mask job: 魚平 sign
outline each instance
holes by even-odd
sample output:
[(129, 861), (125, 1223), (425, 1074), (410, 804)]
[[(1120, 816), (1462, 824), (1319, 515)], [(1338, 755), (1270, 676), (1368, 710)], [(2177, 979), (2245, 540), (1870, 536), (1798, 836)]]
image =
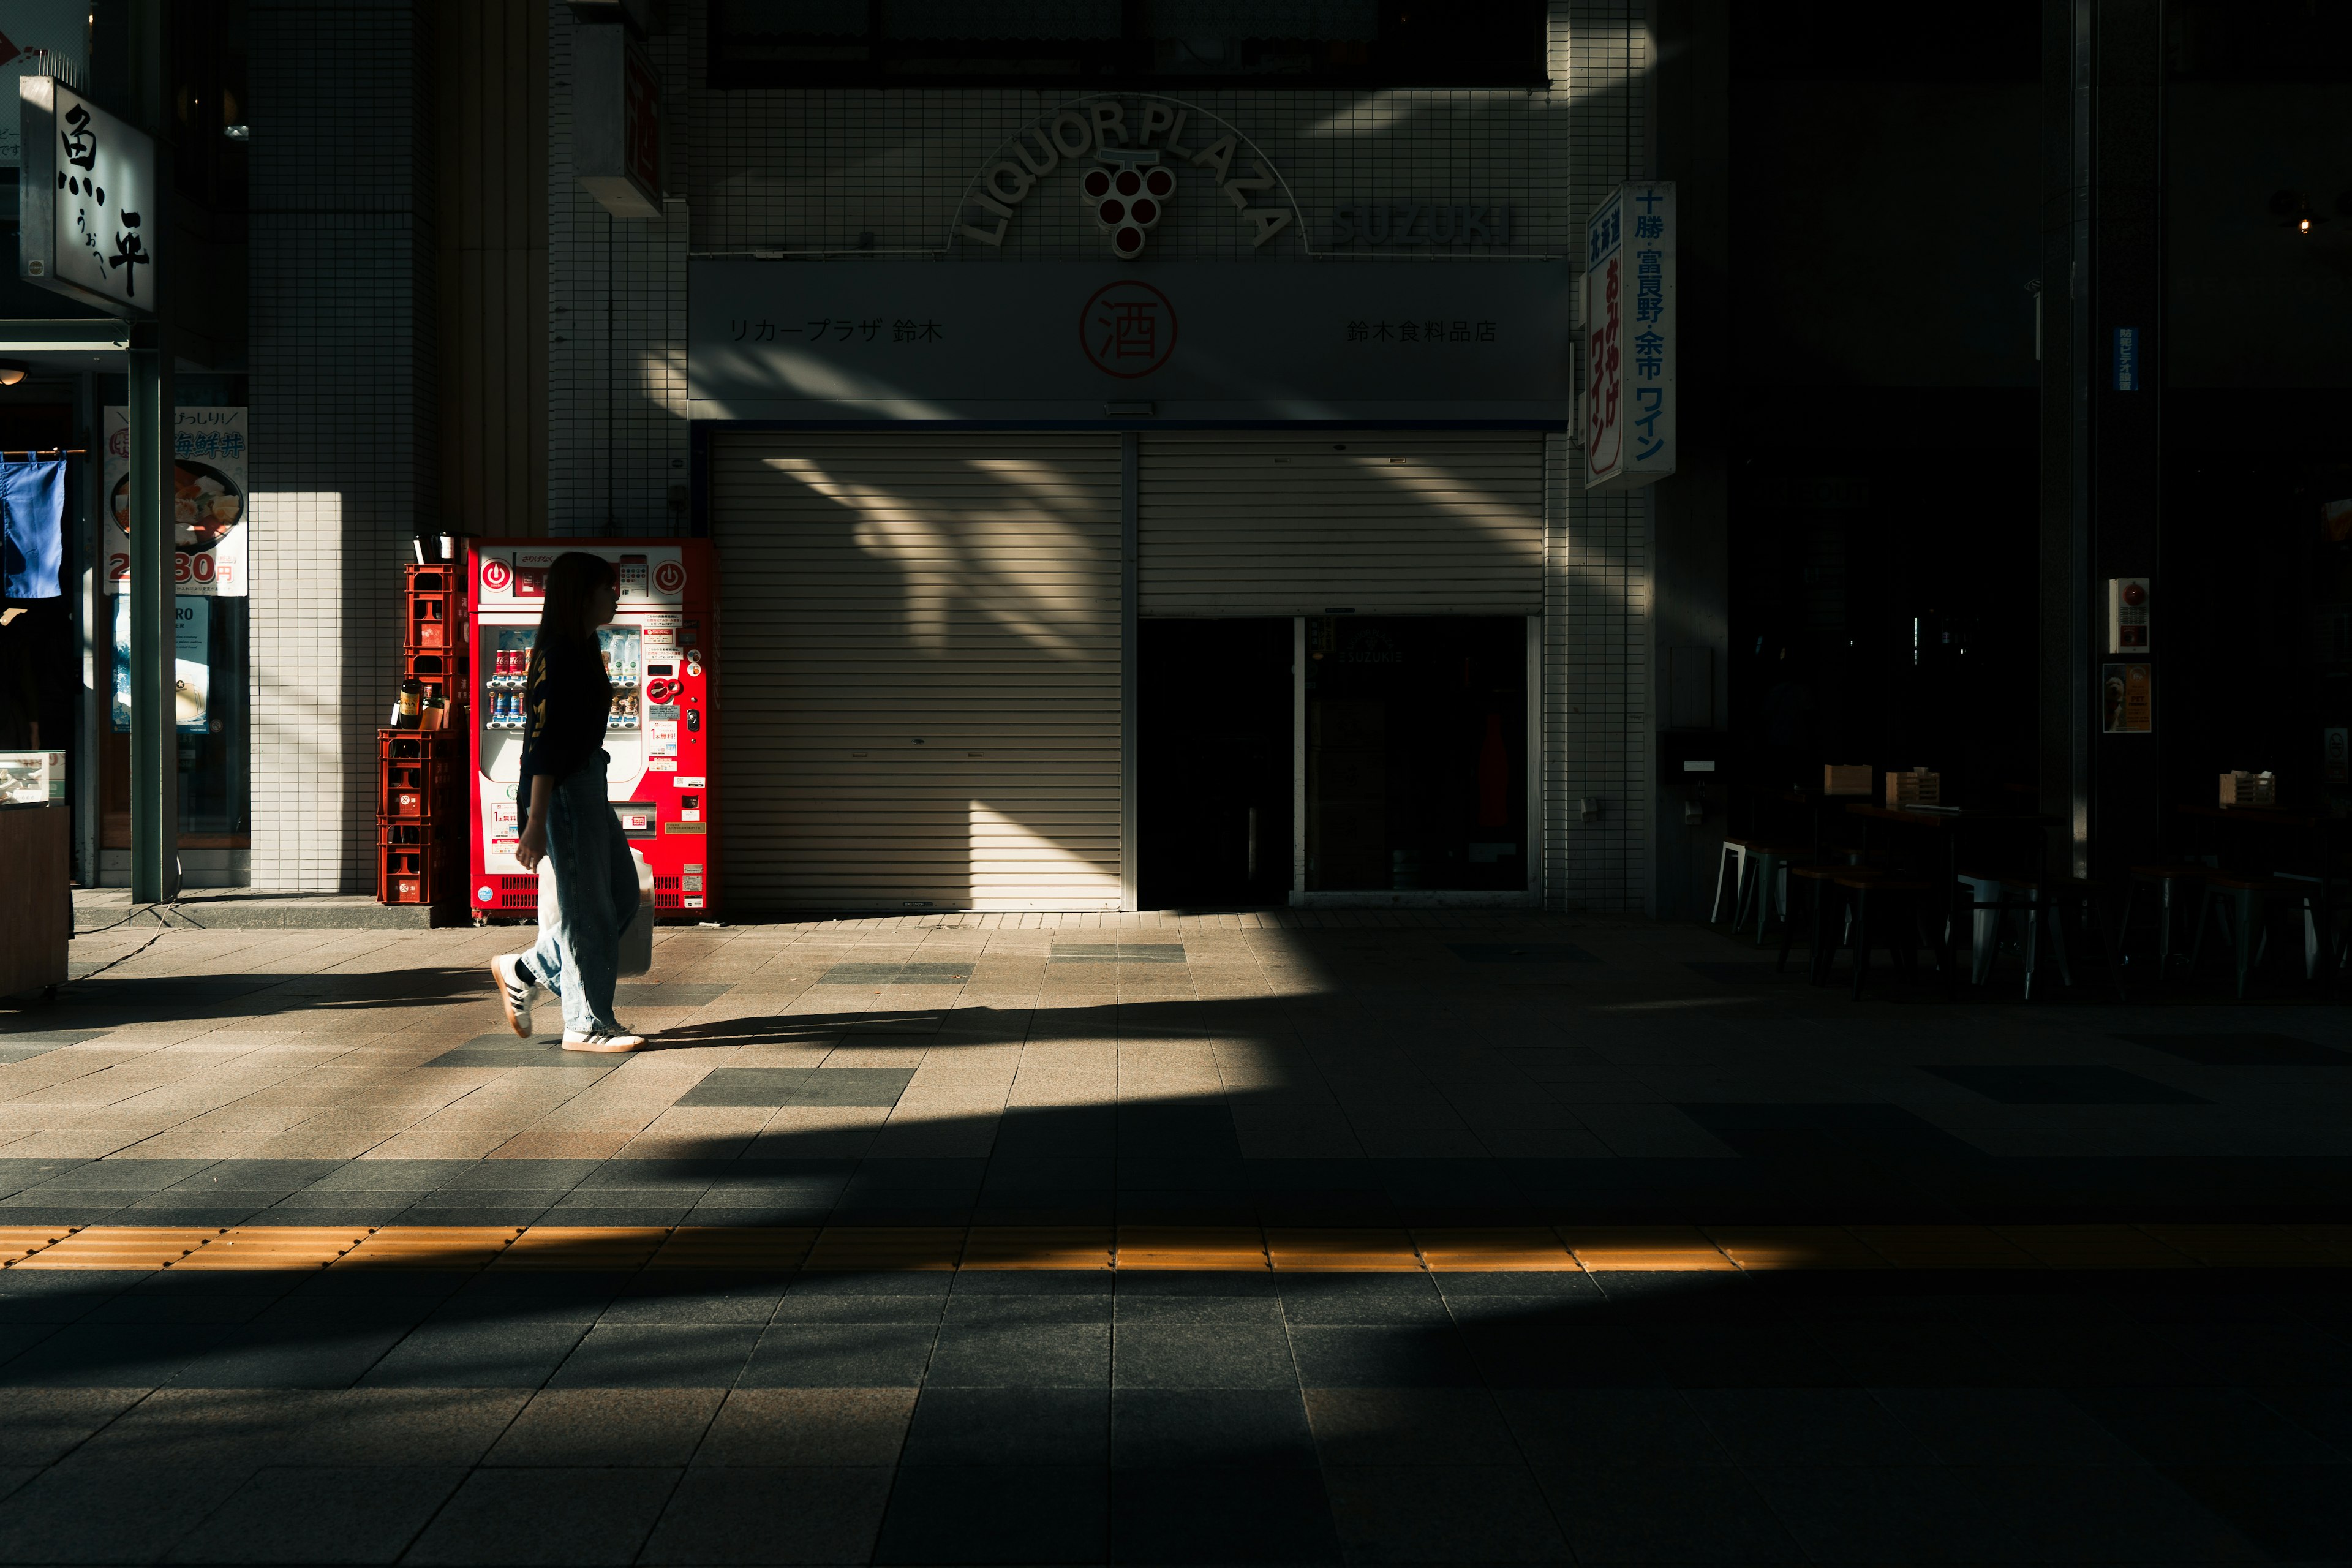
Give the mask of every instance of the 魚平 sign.
[(118, 316), (152, 313), (154, 297), (154, 159), (151, 139), (100, 109), (53, 76), (25, 76), (18, 82), (21, 136), (19, 277)]
[(1582, 420), (1588, 489), (1631, 488), (1650, 483), (1675, 472), (1675, 200), (1672, 183), (1641, 182), (1622, 185), (1599, 204), (1587, 226), (1580, 321), (1583, 353)]
[[(247, 409), (240, 406), (182, 406), (176, 410), (172, 484), (174, 593), (188, 596), (247, 596)], [(131, 580), (131, 544), (127, 526), (130, 502), (129, 419), (126, 406), (105, 408), (102, 476), (105, 550), (101, 585), (105, 595), (123, 595)]]
[(1168, 213), (1188, 182), (1204, 180), (1239, 216), (1255, 248), (1296, 224), (1297, 207), (1278, 173), (1248, 140), (1205, 110), (1168, 99), (1144, 95), (1088, 98), (1045, 116), (1015, 132), (974, 178), (959, 214), (955, 233), (967, 240), (1001, 247), (1025, 202), (1062, 171), (1077, 200), (1087, 205), (1112, 255), (1129, 261), (1142, 256), (1150, 232)]
[(662, 162), (660, 127), (660, 79), (647, 52), (619, 26), (585, 26), (576, 32), (573, 49), (572, 153), (575, 177), (612, 216), (633, 219), (662, 216)]
[(1112, 414), (1199, 419), (1519, 419), (1566, 423), (1573, 413), (1571, 268), (1552, 261), (1080, 263), (816, 262), (708, 260), (689, 264), (689, 415), (698, 419), (1099, 419)]

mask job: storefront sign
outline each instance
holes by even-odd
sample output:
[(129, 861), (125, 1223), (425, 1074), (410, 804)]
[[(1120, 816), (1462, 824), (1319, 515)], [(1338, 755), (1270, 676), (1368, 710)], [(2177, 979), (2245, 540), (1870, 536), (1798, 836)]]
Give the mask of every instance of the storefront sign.
[(52, 76), (26, 76), (18, 80), (21, 136), (19, 277), (117, 316), (149, 314), (153, 309), (156, 234), (152, 143), (147, 136), (110, 115)]
[(1238, 265), (1230, 262), (944, 264), (708, 260), (690, 264), (689, 371), (690, 415), (698, 419), (1102, 419), (1109, 412), (1166, 419), (1521, 419), (1566, 422), (1572, 413), (1570, 272), (1563, 263), (1535, 261)]
[[(247, 409), (230, 406), (183, 407), (177, 408), (173, 486), (175, 593), (191, 596), (247, 596)], [(102, 482), (106, 501), (104, 593), (123, 594), (131, 575), (131, 544), (127, 526), (130, 500), (128, 408), (110, 405), (104, 412), (105, 441)]]
[(591, 26), (579, 28), (574, 40), (572, 148), (575, 176), (605, 210), (619, 219), (659, 218), (662, 215), (662, 171), (659, 77), (646, 50), (619, 26)]
[[(1001, 247), (1022, 205), (1059, 171), (1087, 206), (1112, 255), (1127, 261), (1140, 258), (1154, 229), (1188, 181), (1206, 184), (1239, 215), (1255, 248), (1293, 226), (1297, 209), (1277, 171), (1244, 137), (1208, 111), (1170, 99), (1146, 96), (1099, 96), (1080, 100), (1022, 128), (974, 177), (956, 222), (957, 237)], [(1221, 204), (1204, 201), (1201, 206), (1213, 216)]]
[(1512, 210), (1507, 205), (1471, 205), (1442, 201), (1398, 204), (1360, 202), (1334, 207), (1328, 229), (1328, 244), (1332, 249), (1361, 248), (1417, 250), (1507, 247), (1512, 238)]
[(1582, 416), (1588, 489), (1623, 489), (1646, 485), (1675, 472), (1676, 453), (1675, 261), (1676, 238), (1675, 186), (1669, 182), (1626, 184), (1600, 204), (1588, 224), (1581, 307), (1584, 371)]
[[(70, 83), (86, 79), (90, 0), (9, 0), (4, 31), (0, 31), (0, 79), (5, 79), (7, 102), (17, 101), (16, 82), (26, 76), (57, 76)], [(16, 167), (21, 163), (21, 128), (16, 115), (0, 110), (0, 166)]]

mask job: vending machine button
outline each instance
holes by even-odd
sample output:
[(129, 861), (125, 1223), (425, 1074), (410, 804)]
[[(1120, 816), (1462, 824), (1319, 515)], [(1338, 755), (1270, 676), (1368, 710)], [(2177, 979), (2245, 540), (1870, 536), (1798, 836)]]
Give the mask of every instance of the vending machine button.
[(700, 718), (699, 710), (688, 709), (686, 715), (686, 729), (690, 733), (698, 732), (700, 728)]

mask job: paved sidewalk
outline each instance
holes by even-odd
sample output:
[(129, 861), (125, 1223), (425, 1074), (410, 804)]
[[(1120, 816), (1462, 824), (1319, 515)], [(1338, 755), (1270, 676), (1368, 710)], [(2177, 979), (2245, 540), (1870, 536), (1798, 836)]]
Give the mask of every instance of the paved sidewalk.
[(116, 929), (76, 941), (77, 980), (58, 1004), (0, 1012), (0, 1563), (2334, 1562), (2352, 1537), (2352, 1032), (2333, 1006), (1968, 1005), (1896, 987), (1860, 1003), (1776, 975), (1756, 950), (1695, 930), (1557, 917), (1339, 915), (1201, 918), (971, 917), (667, 931), (622, 1008), (662, 1049), (589, 1060), (503, 1033), (484, 966), (510, 931)]

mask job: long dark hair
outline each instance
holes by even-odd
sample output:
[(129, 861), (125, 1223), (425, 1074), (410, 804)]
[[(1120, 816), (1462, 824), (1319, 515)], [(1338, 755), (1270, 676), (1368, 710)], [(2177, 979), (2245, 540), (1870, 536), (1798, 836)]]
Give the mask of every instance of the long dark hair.
[(534, 643), (537, 650), (584, 653), (593, 662), (601, 662), (595, 626), (588, 622), (589, 597), (596, 589), (618, 585), (617, 564), (604, 557), (583, 552), (567, 552), (557, 556), (548, 571), (544, 604)]

